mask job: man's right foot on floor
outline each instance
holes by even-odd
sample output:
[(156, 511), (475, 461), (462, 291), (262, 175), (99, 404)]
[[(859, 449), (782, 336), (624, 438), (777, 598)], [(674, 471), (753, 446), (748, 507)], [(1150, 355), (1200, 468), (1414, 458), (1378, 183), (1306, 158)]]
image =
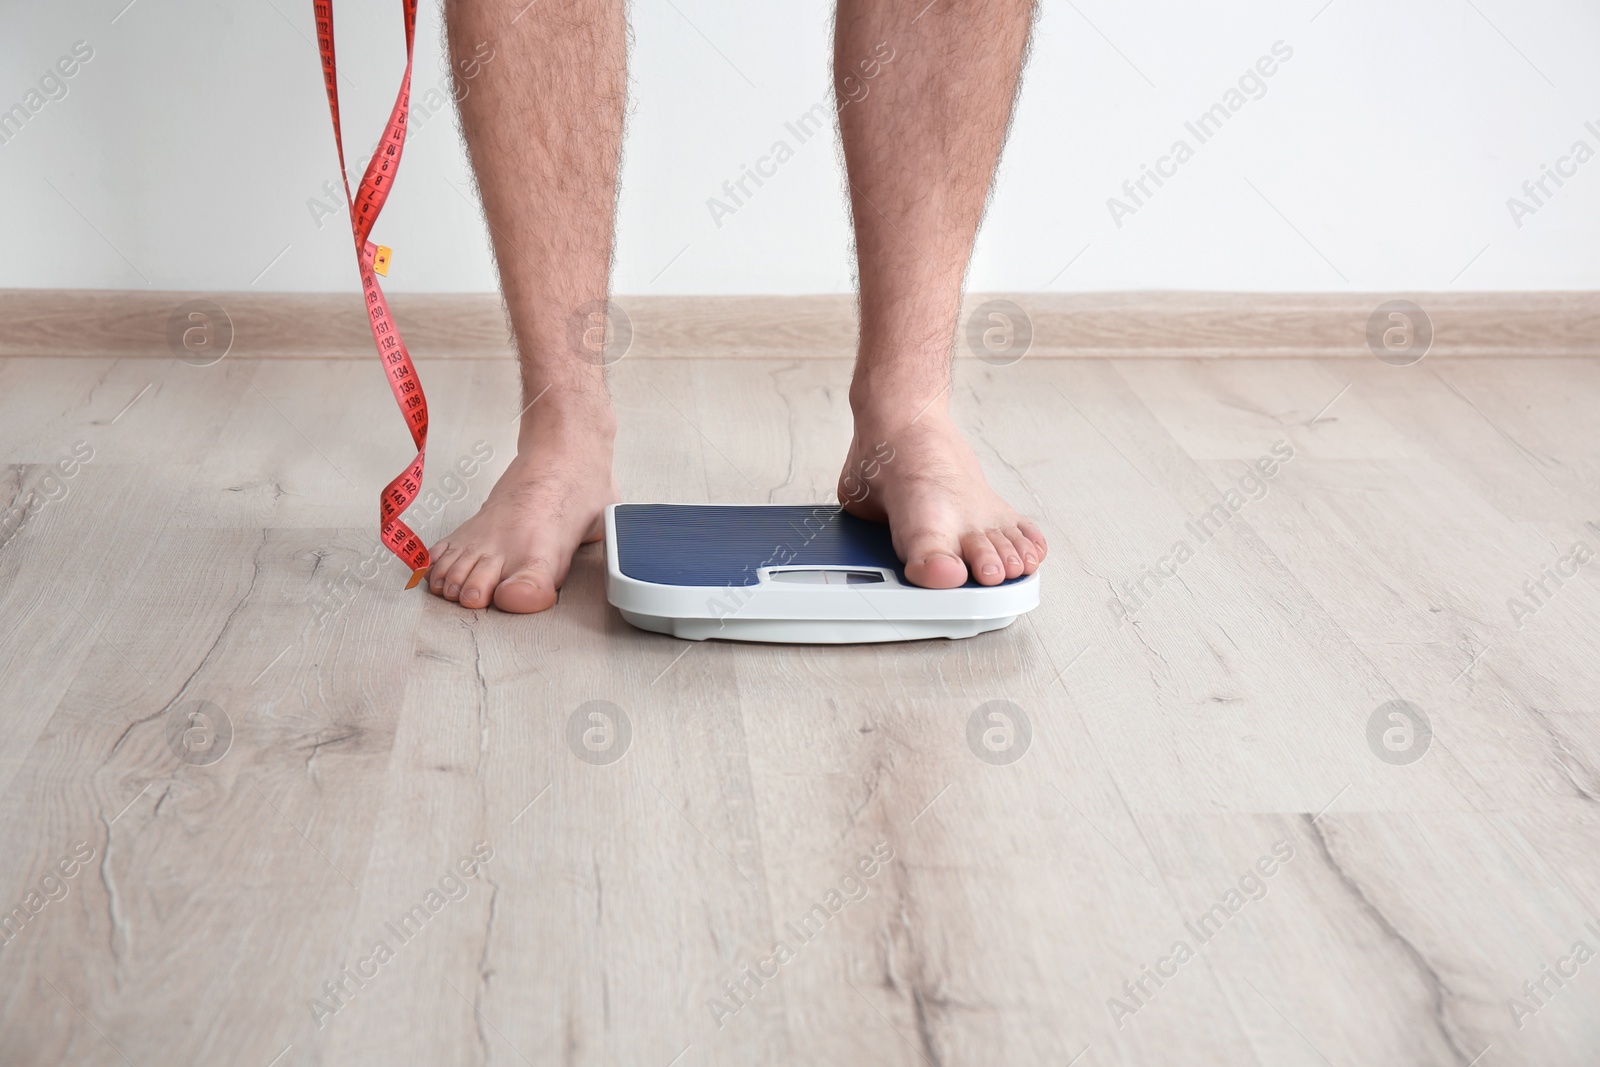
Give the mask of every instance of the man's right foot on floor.
[(539, 401), (538, 416), (526, 415), (516, 455), (477, 513), (431, 548), (433, 563), (428, 573), (428, 588), (435, 594), (475, 610), (493, 605), (513, 614), (538, 612), (553, 607), (578, 545), (602, 539), (604, 507), (619, 500), (611, 469), (615, 417), (605, 401), (559, 404), (547, 396)]

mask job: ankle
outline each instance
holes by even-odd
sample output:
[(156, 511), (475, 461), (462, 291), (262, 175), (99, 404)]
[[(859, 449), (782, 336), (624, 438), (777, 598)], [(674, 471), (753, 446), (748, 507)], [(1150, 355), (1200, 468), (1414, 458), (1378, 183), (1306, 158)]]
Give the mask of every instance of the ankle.
[(882, 429), (897, 428), (915, 421), (937, 420), (947, 416), (950, 398), (950, 380), (945, 374), (898, 375), (864, 374), (859, 371), (850, 388), (849, 398), (854, 420), (858, 426), (869, 425)]
[(553, 386), (536, 391), (519, 418), (518, 453), (547, 450), (551, 448), (591, 450), (602, 449), (609, 455), (617, 430), (616, 416), (607, 396), (587, 389), (573, 390)]

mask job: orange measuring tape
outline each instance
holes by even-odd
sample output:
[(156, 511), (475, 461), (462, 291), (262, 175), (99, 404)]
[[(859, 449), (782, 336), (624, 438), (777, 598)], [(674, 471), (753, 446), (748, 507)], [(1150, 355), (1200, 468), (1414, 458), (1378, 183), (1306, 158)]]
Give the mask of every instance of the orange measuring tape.
[(375, 275), (387, 274), (391, 250), (368, 240), (398, 171), (406, 134), (417, 0), (401, 0), (404, 18), (407, 60), (399, 91), (383, 135), (352, 198), (349, 185), (342, 142), (334, 46), (332, 0), (313, 0), (324, 78), (370, 327), (393, 395), (407, 422), (417, 453), (412, 463), (386, 487), (380, 497), (380, 533), (382, 542), (413, 570), (407, 589), (415, 587), (431, 564), (428, 549), (400, 517), (421, 492), (429, 421), (426, 398), (408, 351), (396, 326)]

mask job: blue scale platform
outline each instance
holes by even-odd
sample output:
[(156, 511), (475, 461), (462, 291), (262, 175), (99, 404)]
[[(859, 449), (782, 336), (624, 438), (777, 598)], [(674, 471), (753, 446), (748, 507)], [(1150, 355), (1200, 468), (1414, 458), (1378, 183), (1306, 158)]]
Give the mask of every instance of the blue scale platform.
[(758, 584), (757, 568), (768, 566), (880, 567), (894, 571), (902, 584), (907, 584), (903, 567), (894, 552), (888, 526), (855, 517), (836, 506), (621, 504), (616, 507), (617, 562), (624, 575), (642, 581), (671, 586), (752, 586)]

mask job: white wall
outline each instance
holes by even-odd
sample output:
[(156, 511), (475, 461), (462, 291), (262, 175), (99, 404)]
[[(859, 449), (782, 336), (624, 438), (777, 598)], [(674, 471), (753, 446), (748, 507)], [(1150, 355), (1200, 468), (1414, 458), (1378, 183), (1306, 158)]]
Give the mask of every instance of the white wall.
[[(1033, 61), (970, 283), (975, 290), (1109, 289), (1372, 290), (1595, 288), (1600, 281), (1600, 161), (1590, 160), (1518, 225), (1506, 202), (1581, 141), (1600, 152), (1600, 7), (1584, 0), (1331, 0), (1115, 3), (1110, 0), (1044, 0)], [(337, 172), (307, 0), (102, 0), (49, 4), (1, 0), (0, 110), (21, 102), (58, 59), (86, 40), (94, 57), (0, 149), (0, 287), (114, 287), (201, 290), (351, 290), (356, 286), (347, 228), (336, 215), (318, 227), (307, 204)], [(618, 293), (844, 292), (852, 284), (841, 183), (832, 144), (815, 138), (736, 214), (715, 225), (706, 201), (772, 144), (827, 88), (827, 7), (712, 0), (640, 1), (632, 12), (636, 38), (617, 265)], [(391, 290), (470, 291), (495, 287), (481, 218), (463, 196), (466, 164), (448, 110), (414, 129), (399, 182), (376, 235), (397, 250)], [(356, 157), (371, 148), (393, 97), (403, 54), (396, 0), (341, 0), (337, 5), (346, 130)], [(1203, 145), (1185, 128), (1280, 39), (1294, 55)], [(1183, 137), (1196, 153), (1134, 213), (1114, 222), (1106, 201)], [(436, 7), (424, 1), (414, 98), (447, 83)]]

